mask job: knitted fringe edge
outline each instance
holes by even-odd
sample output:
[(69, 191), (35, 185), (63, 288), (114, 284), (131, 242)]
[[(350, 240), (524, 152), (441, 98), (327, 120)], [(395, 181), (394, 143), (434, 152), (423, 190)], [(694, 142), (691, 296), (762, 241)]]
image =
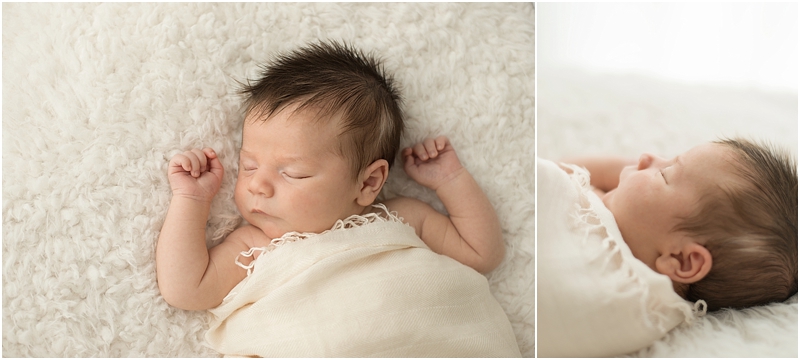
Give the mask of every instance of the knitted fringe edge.
[(377, 222), (403, 222), (403, 218), (398, 216), (397, 212), (391, 211), (391, 213), (383, 203), (371, 205), (374, 207), (383, 210), (385, 216), (378, 213), (371, 213), (364, 215), (352, 215), (343, 220), (339, 220), (333, 225), (331, 229), (323, 231), (322, 233), (298, 232), (289, 232), (278, 238), (272, 239), (269, 245), (261, 247), (253, 247), (246, 251), (241, 252), (234, 260), (236, 264), (247, 271), (247, 276), (251, 275), (254, 265), (254, 260), (247, 265), (242, 264), (239, 260), (240, 256), (246, 258), (253, 257), (256, 250), (262, 252), (262, 254), (273, 250), (288, 243), (292, 243), (299, 240), (303, 240), (314, 236), (326, 234), (333, 231), (355, 228)]

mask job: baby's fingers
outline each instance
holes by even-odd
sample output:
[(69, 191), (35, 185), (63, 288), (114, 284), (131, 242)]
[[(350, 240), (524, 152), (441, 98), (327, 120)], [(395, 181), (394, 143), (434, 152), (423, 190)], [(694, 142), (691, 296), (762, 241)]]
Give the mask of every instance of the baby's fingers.
[(212, 148), (206, 148), (202, 150), (208, 158), (208, 171), (216, 175), (221, 179), (224, 173), (224, 169), (217, 155)]
[(213, 149), (209, 147), (207, 147), (202, 150), (202, 151), (205, 156), (209, 159), (212, 159), (217, 157), (217, 155)]
[(424, 148), (429, 158), (436, 158), (438, 155), (437, 144), (434, 139), (428, 138), (423, 141)]
[(182, 154), (185, 159), (182, 163), (184, 171), (190, 172), (191, 176), (198, 177), (199, 175), (200, 160), (198, 159), (197, 154), (190, 150), (191, 151), (186, 151)]
[(170, 168), (179, 168), (184, 171), (191, 171), (191, 161), (184, 153), (174, 155), (170, 161)]
[(189, 157), (192, 159), (192, 173), (191, 171), (193, 177), (198, 177), (207, 170), (207, 159), (205, 153), (201, 150), (196, 148), (189, 151), (193, 156)]
[(402, 148), (401, 155), (404, 158), (412, 155), (413, 154), (413, 150), (411, 147), (407, 147), (403, 149)]
[(448, 138), (445, 136), (440, 136), (436, 138), (435, 137), (434, 141), (437, 151), (441, 151), (445, 149), (445, 148), (449, 142)]
[(174, 155), (171, 161), (172, 166), (180, 169), (191, 174), (194, 177), (199, 177), (203, 167), (206, 163), (206, 157), (201, 151), (198, 157), (196, 149)]
[(428, 160), (429, 156), (426, 148), (424, 142), (422, 143), (418, 143), (413, 146), (413, 152), (415, 156), (423, 161)]

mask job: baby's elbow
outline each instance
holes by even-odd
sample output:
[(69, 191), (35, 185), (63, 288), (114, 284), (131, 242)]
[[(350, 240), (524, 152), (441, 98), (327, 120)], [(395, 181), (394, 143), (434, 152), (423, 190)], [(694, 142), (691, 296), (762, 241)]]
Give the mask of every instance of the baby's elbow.
[(189, 297), (170, 297), (164, 296), (165, 301), (171, 306), (179, 309), (193, 311), (207, 310), (211, 307), (197, 301), (197, 299), (193, 299)]
[(497, 248), (489, 262), (489, 268), (487, 271), (487, 273), (497, 268), (503, 261), (505, 257), (506, 251), (505, 247), (501, 242), (501, 245)]
[(185, 308), (185, 302), (184, 297), (179, 294), (178, 292), (174, 291), (167, 287), (159, 286), (160, 294), (167, 304), (173, 307), (186, 310)]
[(205, 304), (202, 297), (191, 294), (186, 294), (178, 291), (174, 291), (170, 289), (166, 289), (159, 287), (162, 296), (167, 303), (168, 304), (173, 307), (184, 310), (196, 311), (201, 310), (206, 310), (212, 307)]
[(504, 259), (506, 250), (505, 251), (505, 246), (501, 244), (501, 245), (492, 250), (490, 253), (483, 256), (480, 259), (473, 267), (475, 270), (483, 274), (487, 274), (495, 269), (501, 264)]

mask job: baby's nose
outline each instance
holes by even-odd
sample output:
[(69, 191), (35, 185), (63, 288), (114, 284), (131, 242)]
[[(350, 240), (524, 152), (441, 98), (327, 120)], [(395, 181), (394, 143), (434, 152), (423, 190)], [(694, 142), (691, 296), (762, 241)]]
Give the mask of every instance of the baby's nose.
[(654, 154), (648, 153), (643, 153), (639, 159), (638, 169), (641, 170), (649, 168), (655, 166), (661, 167), (666, 165), (670, 161)]
[(649, 168), (653, 162), (654, 156), (648, 153), (644, 153), (640, 155), (638, 163), (638, 170), (643, 170)]
[(251, 193), (257, 195), (263, 195), (269, 197), (273, 196), (274, 190), (269, 180), (264, 176), (260, 174), (254, 174), (250, 180), (248, 184), (248, 188)]

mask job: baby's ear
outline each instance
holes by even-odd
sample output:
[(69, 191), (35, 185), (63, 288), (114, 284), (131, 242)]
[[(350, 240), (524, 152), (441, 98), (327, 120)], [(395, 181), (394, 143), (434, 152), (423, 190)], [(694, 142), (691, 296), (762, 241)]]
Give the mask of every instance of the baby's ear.
[(360, 191), (356, 202), (361, 206), (369, 206), (374, 202), (381, 190), (387, 179), (389, 170), (389, 165), (387, 161), (383, 159), (379, 159), (371, 164), (361, 173), (359, 177)]
[(692, 241), (688, 241), (671, 253), (662, 253), (656, 260), (656, 270), (660, 273), (668, 276), (674, 281), (679, 283), (688, 284), (696, 282), (704, 278), (710, 270), (712, 265), (712, 258), (710, 252), (703, 246)]

